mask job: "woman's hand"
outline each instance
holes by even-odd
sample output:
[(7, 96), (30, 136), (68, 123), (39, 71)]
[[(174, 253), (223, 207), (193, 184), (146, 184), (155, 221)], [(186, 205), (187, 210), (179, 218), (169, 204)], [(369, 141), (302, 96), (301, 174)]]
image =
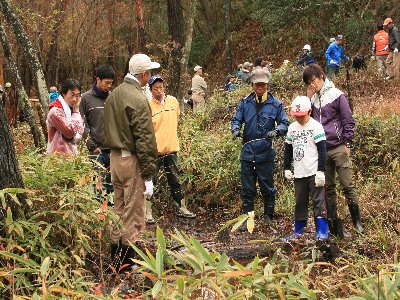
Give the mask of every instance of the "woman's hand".
[(308, 85), (307, 90), (307, 96), (310, 100), (312, 97), (316, 92), (316, 88), (314, 84), (312, 83)]

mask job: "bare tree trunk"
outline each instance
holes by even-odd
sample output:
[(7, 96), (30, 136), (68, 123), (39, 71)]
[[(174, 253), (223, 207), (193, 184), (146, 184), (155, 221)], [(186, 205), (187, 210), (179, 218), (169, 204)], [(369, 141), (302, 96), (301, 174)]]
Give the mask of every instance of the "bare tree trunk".
[(7, 61), (9, 68), (11, 76), (16, 85), (17, 89), (18, 98), (19, 106), (25, 110), (27, 116), (27, 120), (32, 132), (34, 141), (36, 147), (44, 148), (43, 137), (41, 133), (35, 118), (33, 110), (29, 102), (28, 96), (25, 91), (16, 66), (12, 57), (11, 51), (7, 37), (3, 26), (0, 26), (0, 38), (3, 49), (4, 55)]
[(179, 88), (179, 81), (181, 77), (181, 60), (183, 55), (184, 39), (183, 11), (180, 0), (167, 0), (168, 14), (168, 24), (170, 37), (172, 41), (171, 58), (169, 68), (171, 75), (172, 79), (168, 86), (169, 93), (173, 95), (178, 96)]
[(108, 13), (108, 21), (110, 33), (110, 41), (107, 58), (108, 62), (108, 64), (113, 65), (114, 59), (114, 46), (115, 42), (114, 25), (115, 5), (114, 1), (112, 1), (109, 8)]
[(57, 85), (58, 63), (59, 58), (58, 53), (59, 47), (58, 47), (61, 28), (65, 17), (65, 13), (69, 2), (69, 0), (59, 0), (56, 10), (58, 11), (55, 24), (52, 31), (51, 36), (51, 41), (47, 59), (46, 70), (46, 81), (49, 86), (53, 86)]
[(142, 0), (135, 0), (136, 5), (136, 9), (138, 26), (138, 43), (139, 51), (145, 53), (146, 51), (147, 38), (144, 23), (144, 18), (143, 11)]
[[(36, 80), (40, 103), (42, 107), (38, 106), (38, 111), (42, 109), (47, 113), (48, 105), (48, 94), (45, 77), (41, 66), (38, 57), (37, 51), (33, 46), (26, 33), (17, 15), (13, 11), (10, 4), (10, 0), (0, 0), (0, 8), (3, 14), (15, 36), (17, 41), (21, 47), (28, 61), (29, 66), (31, 70), (32, 74)], [(47, 129), (45, 125), (44, 113), (39, 113), (40, 121), (43, 131), (47, 138)]]
[(187, 72), (187, 68), (189, 57), (191, 50), (192, 40), (193, 34), (194, 22), (196, 15), (198, 0), (191, 0), (191, 6), (188, 18), (186, 31), (185, 36), (185, 42), (183, 50), (182, 49), (183, 53), (181, 61), (181, 71), (179, 83), (179, 91), (177, 96), (181, 106), (183, 106), (183, 98), (185, 86), (185, 73)]
[(224, 6), (225, 26), (225, 41), (226, 47), (225, 51), (226, 55), (226, 64), (227, 72), (228, 74), (232, 74), (232, 61), (231, 40), (231, 31), (230, 24), (231, 4), (231, 0), (224, 0)]
[[(18, 167), (18, 163), (12, 138), (10, 129), (7, 122), (3, 106), (0, 100), (0, 175), (0, 190), (7, 188), (24, 188), (24, 185), (22, 177)], [(19, 218), (21, 214), (20, 208), (26, 213), (28, 212), (28, 206), (26, 200), (26, 194), (18, 194), (18, 199), (22, 207), (19, 207), (15, 201), (10, 197), (6, 197), (7, 206), (11, 208), (14, 220), (15, 219)], [(6, 211), (7, 207), (0, 207), (0, 224), (2, 223), (1, 220), (4, 216), (4, 211)]]

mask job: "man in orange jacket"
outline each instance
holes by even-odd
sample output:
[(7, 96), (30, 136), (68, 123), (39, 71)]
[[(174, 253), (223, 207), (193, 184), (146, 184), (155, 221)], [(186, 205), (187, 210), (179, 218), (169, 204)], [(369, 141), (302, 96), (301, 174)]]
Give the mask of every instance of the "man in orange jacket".
[(378, 24), (377, 26), (378, 32), (374, 35), (373, 48), (373, 52), (378, 65), (378, 72), (380, 76), (385, 77), (389, 76), (387, 69), (386, 60), (390, 52), (388, 48), (389, 40), (389, 35), (384, 29), (382, 24)]

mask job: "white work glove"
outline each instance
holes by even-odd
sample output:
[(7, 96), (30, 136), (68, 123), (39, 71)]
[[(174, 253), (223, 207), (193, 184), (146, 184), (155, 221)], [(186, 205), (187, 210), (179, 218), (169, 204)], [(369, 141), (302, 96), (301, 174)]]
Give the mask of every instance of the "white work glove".
[(318, 187), (323, 187), (325, 184), (325, 176), (324, 172), (320, 171), (317, 171), (317, 172), (315, 176), (315, 186)]
[(290, 171), (292, 170), (285, 170), (284, 175), (286, 179), (290, 181), (294, 179), (294, 176), (292, 172)]
[(398, 48), (395, 48), (393, 52), (394, 53), (398, 53)]
[(255, 224), (254, 219), (254, 211), (252, 211), (248, 213), (247, 226), (248, 232), (251, 233), (254, 231)]
[(336, 65), (337, 64), (334, 60), (330, 60), (330, 64), (332, 64)]
[(384, 49), (381, 51), (385, 51), (389, 49), (387, 48), (390, 46), (386, 45)]
[(143, 194), (148, 198), (150, 198), (153, 194), (154, 188), (152, 180), (149, 180), (144, 182), (145, 184), (145, 188), (146, 188), (144, 193)]

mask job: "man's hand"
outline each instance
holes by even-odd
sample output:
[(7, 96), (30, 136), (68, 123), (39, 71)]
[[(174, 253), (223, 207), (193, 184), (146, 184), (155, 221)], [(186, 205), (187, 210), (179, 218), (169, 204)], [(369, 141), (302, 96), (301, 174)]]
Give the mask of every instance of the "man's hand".
[(329, 63), (334, 65), (338, 65), (336, 64), (338, 63), (333, 60), (330, 60), (330, 62)]
[(395, 48), (393, 51), (393, 53), (398, 53), (398, 48)]
[(232, 132), (232, 140), (234, 140), (240, 136), (240, 131), (239, 130), (235, 130), (233, 131)]
[(290, 181), (294, 179), (294, 176), (292, 172), (290, 171), (292, 170), (285, 170), (284, 173), (284, 177), (288, 180)]
[(382, 51), (386, 51), (390, 48), (389, 47), (387, 44)]
[(267, 137), (270, 138), (274, 138), (278, 135), (278, 131), (279, 130), (275, 129), (273, 130), (272, 130), (267, 133)]
[(315, 186), (318, 187), (323, 187), (325, 184), (325, 176), (324, 172), (320, 171), (317, 171), (317, 172), (315, 176)]
[(96, 153), (101, 154), (102, 153), (101, 149), (97, 147), (97, 148), (92, 151), (94, 154), (98, 154)]
[(145, 184), (145, 192), (142, 194), (148, 198), (150, 198), (153, 194), (154, 188), (152, 180), (149, 180), (144, 182)]

